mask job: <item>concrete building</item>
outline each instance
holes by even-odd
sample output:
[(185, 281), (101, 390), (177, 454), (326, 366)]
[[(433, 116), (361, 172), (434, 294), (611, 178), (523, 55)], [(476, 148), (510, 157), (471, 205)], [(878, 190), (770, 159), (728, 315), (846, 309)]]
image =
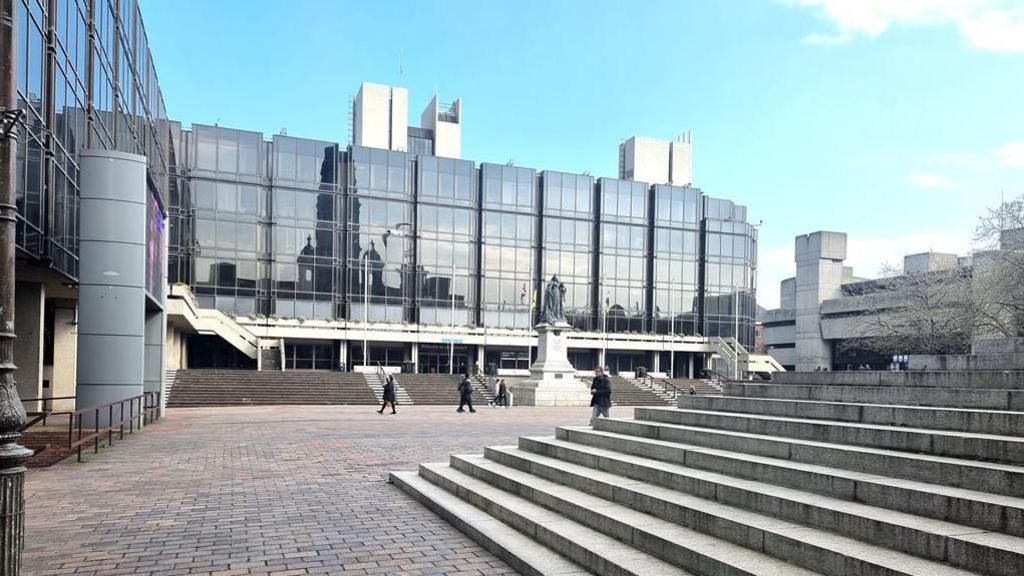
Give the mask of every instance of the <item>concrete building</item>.
[(420, 116), (420, 127), (408, 126), (408, 92), (406, 88), (363, 82), (352, 103), (352, 144), (361, 147), (382, 149), (456, 159), (461, 158), (462, 103), (460, 98), (451, 103), (440, 102), (435, 93)]
[(643, 181), (655, 184), (667, 184), (679, 186), (690, 186), (693, 182), (692, 155), (692, 136), (690, 131), (685, 131), (674, 142), (639, 136), (633, 136), (619, 145), (619, 179)]
[(944, 282), (947, 274), (970, 273), (973, 257), (959, 257), (954, 254), (930, 252), (908, 255), (903, 260), (903, 276), (880, 279), (868, 279), (854, 275), (851, 268), (843, 265), (846, 255), (846, 233), (820, 231), (795, 238), (796, 276), (780, 282), (780, 307), (763, 313), (758, 320), (763, 324), (764, 349), (785, 368), (799, 371), (838, 370), (869, 365), (876, 369), (884, 369), (892, 361), (891, 357), (921, 352), (895, 348), (887, 353), (856, 350), (858, 341), (879, 336), (879, 314), (883, 317), (906, 303), (901, 300), (906, 294), (900, 285), (917, 276), (922, 277), (922, 282)]

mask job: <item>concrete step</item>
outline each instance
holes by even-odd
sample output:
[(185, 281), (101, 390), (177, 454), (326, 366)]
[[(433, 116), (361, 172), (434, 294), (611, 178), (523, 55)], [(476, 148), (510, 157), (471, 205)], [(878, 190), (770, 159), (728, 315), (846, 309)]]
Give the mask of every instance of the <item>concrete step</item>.
[[(563, 517), (523, 498), (500, 490), (444, 464), (427, 464), (419, 466), (420, 477), (447, 491), (504, 523), (529, 536), (570, 561), (597, 575), (632, 576), (694, 576), (692, 573), (644, 552), (575, 521)], [(741, 572), (706, 572), (702, 574), (737, 575)]]
[(772, 382), (777, 384), (866, 386), (879, 387), (900, 387), (957, 388), (980, 389), (1009, 389), (1024, 390), (1024, 371), (1003, 371), (980, 370), (976, 371), (851, 371), (829, 372), (780, 372), (773, 374)]
[(959, 408), (1024, 411), (1024, 390), (971, 389), (965, 388), (902, 388), (834, 385), (758, 384), (729, 382), (725, 384), (724, 393), (729, 396), (856, 403), (885, 404), (912, 406), (952, 407)]
[(602, 418), (595, 422), (596, 430), (663, 440), (835, 467), (925, 482), (935, 482), (945, 485), (1012, 496), (1024, 495), (1024, 467), (858, 446), (680, 425), (649, 421)]
[(889, 405), (732, 397), (706, 397), (686, 396), (679, 399), (678, 408), (828, 420), (975, 433), (1014, 436), (1024, 435), (1024, 412), (1020, 412)]
[(820, 420), (713, 411), (664, 408), (636, 408), (634, 418), (667, 423), (820, 441), (959, 458), (975, 458), (988, 461), (1016, 464), (1024, 464), (1024, 438), (1007, 436), (959, 433), (946, 431)]
[(628, 476), (638, 458), (651, 469), (648, 481), (661, 482), (665, 473), (658, 469), (661, 463), (722, 474), (737, 478), (754, 480), (846, 500), (1016, 536), (1024, 536), (1024, 499), (891, 477), (784, 459), (765, 457), (737, 451), (723, 450), (594, 430), (587, 427), (564, 427), (558, 429), (558, 439), (520, 437), (519, 446), (525, 450)]
[(528, 576), (586, 576), (588, 572), (526, 535), (499, 521), (485, 512), (467, 503), (457, 496), (427, 481), (414, 472), (392, 472), (389, 481), (398, 487), (444, 519), (523, 575)]
[(452, 456), (452, 467), (503, 490), (524, 498), (568, 518), (697, 572), (723, 575), (724, 570), (685, 564), (694, 549), (704, 552), (729, 545), (737, 547), (720, 556), (734, 572), (753, 574), (825, 574), (831, 576), (858, 574), (869, 576), (894, 575), (963, 576), (977, 573), (886, 549), (815, 529), (659, 487), (564, 463), (553, 464), (561, 473), (552, 474), (560, 480), (568, 480), (568, 472), (580, 472), (572, 480), (583, 480), (597, 495), (478, 456)]
[[(718, 526), (749, 511), (834, 533), (860, 541), (968, 569), (985, 566), (984, 573), (1007, 575), (1024, 574), (1024, 539), (1003, 534), (977, 531), (966, 526), (773, 485), (592, 448), (573, 446), (550, 438), (518, 448), (495, 447), (487, 449), (486, 456), (493, 461), (668, 519), (683, 518), (686, 525)], [(716, 508), (713, 504), (733, 507), (734, 511)]]

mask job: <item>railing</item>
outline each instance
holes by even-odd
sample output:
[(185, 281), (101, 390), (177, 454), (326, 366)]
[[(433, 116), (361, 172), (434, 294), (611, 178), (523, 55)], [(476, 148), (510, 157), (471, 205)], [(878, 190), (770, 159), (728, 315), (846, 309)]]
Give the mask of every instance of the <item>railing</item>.
[[(76, 396), (64, 396), (62, 397), (50, 397), (25, 399), (21, 400), (24, 405), (34, 402), (41, 403), (40, 409), (36, 411), (26, 411), (27, 415), (33, 418), (27, 421), (18, 431), (22, 432), (41, 421), (45, 427), (48, 415), (54, 414), (52, 407), (52, 402), (56, 400), (75, 400)], [(67, 412), (58, 412), (58, 414), (63, 413)], [(48, 401), (51, 404), (47, 406)]]
[[(714, 385), (720, 388), (723, 381), (728, 382), (736, 382), (740, 381), (710, 368), (705, 368), (703, 371), (705, 378)], [(714, 378), (709, 377), (713, 374)]]
[[(136, 429), (140, 430), (160, 418), (161, 391), (150, 391), (140, 395), (109, 403), (70, 411), (55, 411), (27, 412), (27, 416), (31, 418), (20, 430), (23, 431), (41, 421), (45, 424), (47, 417), (68, 416), (67, 435), (67, 450), (77, 451), (77, 461), (82, 462), (82, 449), (91, 443), (97, 454), (105, 434), (108, 448), (112, 445), (113, 437), (117, 432), (119, 440), (123, 440), (127, 424), (129, 435), (133, 434)], [(83, 425), (83, 417), (92, 414), (92, 425)], [(104, 415), (106, 424), (101, 427), (101, 419)], [(56, 399), (73, 399), (74, 397), (53, 398)]]

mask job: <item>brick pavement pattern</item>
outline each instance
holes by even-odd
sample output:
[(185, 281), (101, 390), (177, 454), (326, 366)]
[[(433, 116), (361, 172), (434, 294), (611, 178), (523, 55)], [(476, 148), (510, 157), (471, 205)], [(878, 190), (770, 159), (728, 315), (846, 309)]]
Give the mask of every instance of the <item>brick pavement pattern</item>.
[(85, 576), (204, 574), (208, 575), (399, 574), (418, 575), (441, 574), (479, 575), (516, 574), (511, 568), (390, 484), (385, 477), (391, 470), (413, 470), (421, 462), (445, 462), (450, 453), (481, 453), (485, 445), (514, 444), (519, 435), (553, 435), (555, 425), (587, 422), (590, 413), (584, 408), (479, 408), (477, 414), (455, 414), (454, 407), (400, 406), (398, 416), (379, 415), (369, 406), (265, 406), (261, 407), (170, 409), (160, 422), (77, 465), (71, 459), (49, 468), (29, 470), (26, 481), (27, 519), (24, 575), (75, 574)]

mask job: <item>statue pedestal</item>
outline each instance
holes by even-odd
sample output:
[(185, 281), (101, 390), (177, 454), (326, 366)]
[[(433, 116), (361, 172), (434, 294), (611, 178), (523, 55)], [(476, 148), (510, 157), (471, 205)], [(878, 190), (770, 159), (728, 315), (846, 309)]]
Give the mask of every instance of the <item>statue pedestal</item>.
[(535, 406), (589, 406), (591, 398), (589, 389), (585, 383), (576, 378), (576, 370), (568, 360), (566, 342), (564, 332), (573, 329), (568, 323), (549, 324), (544, 323), (537, 325), (538, 337), (538, 353), (537, 360), (530, 368), (530, 378), (515, 385), (512, 389), (516, 405)]

